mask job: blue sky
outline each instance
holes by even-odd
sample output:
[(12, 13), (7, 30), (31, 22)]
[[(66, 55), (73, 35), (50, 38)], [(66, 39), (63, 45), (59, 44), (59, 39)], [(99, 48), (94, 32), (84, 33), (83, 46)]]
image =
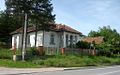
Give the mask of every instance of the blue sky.
[[(116, 29), (120, 34), (120, 28), (119, 30), (120, 26), (120, 0), (52, 0), (53, 5), (54, 9), (54, 11), (53, 13), (57, 14), (56, 15), (56, 23), (60, 23), (65, 24), (74, 28), (86, 35), (92, 30), (96, 30), (95, 31), (99, 29), (99, 27), (107, 26), (110, 25), (112, 29), (113, 28)], [(3, 10), (5, 8), (4, 5), (4, 0), (0, 0), (0, 10)]]

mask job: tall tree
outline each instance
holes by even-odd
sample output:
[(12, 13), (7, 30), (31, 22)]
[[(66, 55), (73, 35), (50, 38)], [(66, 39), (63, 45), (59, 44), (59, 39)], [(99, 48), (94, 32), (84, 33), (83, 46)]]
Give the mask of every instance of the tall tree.
[[(31, 1), (29, 0), (6, 0), (6, 5), (7, 7), (6, 12), (11, 15), (24, 15), (24, 20), (25, 20), (23, 28), (24, 29), (23, 32), (23, 40), (22, 53), (22, 59), (24, 62), (25, 51), (26, 47), (26, 43), (27, 29), (27, 25), (28, 21), (27, 23), (28, 18), (29, 17), (27, 17), (31, 10), (30, 11)], [(29, 7), (29, 5), (30, 5), (30, 6)]]
[(10, 33), (20, 27), (21, 27), (20, 21), (21, 22), (18, 17), (8, 16), (8, 14), (6, 12), (2, 11), (0, 13), (0, 42), (6, 43), (6, 45), (10, 45), (11, 40), (10, 39), (10, 35), (11, 37)]
[(44, 29), (45, 30), (51, 27), (51, 24), (48, 23), (54, 23), (55, 15), (52, 14), (53, 8), (51, 2), (51, 0), (35, 0), (34, 2), (35, 6), (34, 4), (34, 10), (31, 16), (32, 21), (34, 21), (33, 26), (34, 24), (36, 29), (35, 38), (35, 45), (36, 47), (37, 36), (37, 32), (40, 28), (41, 29), (43, 30), (43, 42), (44, 40)]
[(43, 29), (49, 28), (48, 26), (50, 25), (47, 23), (52, 22), (54, 22), (54, 17), (56, 16), (52, 14), (53, 6), (52, 8), (51, 0), (6, 0), (6, 2), (7, 10), (6, 10), (9, 14), (16, 15), (16, 14), (19, 15), (23, 14), (25, 17), (24, 32), (24, 37), (23, 41), (24, 39), (23, 46), (23, 53), (22, 51), (23, 55), (23, 61), (24, 59), (24, 54), (25, 48), (24, 48), (26, 44), (26, 39), (25, 41), (26, 37), (26, 33), (25, 35), (27, 28), (27, 24), (28, 20), (27, 16), (29, 16), (29, 20), (30, 18), (32, 22), (34, 18), (36, 20), (35, 22), (37, 23), (38, 27), (36, 26), (36, 30), (39, 26), (43, 31), (45, 30)]

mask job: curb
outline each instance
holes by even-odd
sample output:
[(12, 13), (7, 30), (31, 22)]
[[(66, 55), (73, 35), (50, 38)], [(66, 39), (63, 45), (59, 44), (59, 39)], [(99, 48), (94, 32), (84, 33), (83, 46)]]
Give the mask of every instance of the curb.
[[(23, 69), (15, 68), (10, 69), (12, 68), (2, 68), (0, 69), (1, 71), (0, 75), (13, 75), (26, 74), (31, 74), (35, 73), (48, 72), (60, 71), (64, 71), (64, 68), (26, 68), (28, 69), (21, 68)], [(9, 71), (9, 73), (5, 73), (8, 71)], [(1, 72), (4, 71), (6, 72)]]
[(72, 68), (64, 68), (64, 71), (69, 70), (73, 70), (84, 69), (84, 67), (74, 67)]

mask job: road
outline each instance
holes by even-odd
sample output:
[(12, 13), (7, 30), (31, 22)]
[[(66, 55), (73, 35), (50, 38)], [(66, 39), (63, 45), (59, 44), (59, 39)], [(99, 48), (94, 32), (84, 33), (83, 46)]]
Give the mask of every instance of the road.
[[(120, 66), (108, 66), (110, 67), (97, 68), (93, 67), (95, 68), (88, 68), (90, 69), (86, 68), (80, 69), (66, 70), (52, 71), (45, 72), (43, 71), (44, 72), (40, 71), (42, 72), (36, 71), (38, 72), (31, 72), (33, 71), (29, 72), (18, 72), (17, 74), (17, 72), (13, 74), (10, 74), (10, 71), (7, 72), (7, 71), (8, 70), (4, 71), (0, 70), (0, 74), (0, 75), (120, 75)], [(2, 72), (6, 72), (7, 73), (1, 74)]]
[(70, 70), (58, 71), (52, 72), (44, 72), (38, 73), (24, 74), (20, 74), (23, 75), (120, 75), (120, 66), (113, 66), (115, 67), (111, 67), (99, 68), (88, 69), (84, 69)]

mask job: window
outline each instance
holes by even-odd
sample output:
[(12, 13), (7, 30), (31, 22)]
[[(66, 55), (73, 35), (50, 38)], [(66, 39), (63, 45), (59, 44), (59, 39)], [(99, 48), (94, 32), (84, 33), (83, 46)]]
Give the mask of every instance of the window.
[(17, 36), (15, 36), (14, 38), (14, 42), (16, 45), (17, 41)]
[(70, 39), (70, 44), (72, 47), (73, 43), (73, 36), (71, 34)]
[(77, 36), (75, 36), (75, 43), (77, 43)]
[(42, 36), (40, 35), (39, 34), (37, 38), (38, 46), (42, 46)]
[(55, 35), (53, 34), (51, 34), (50, 39), (50, 43), (51, 45), (55, 45), (54, 39)]
[(27, 42), (28, 45), (30, 45), (30, 35), (28, 35)]
[(68, 45), (68, 35), (66, 35), (66, 48)]
[(18, 35), (14, 37), (14, 45), (13, 46), (17, 48), (18, 48), (19, 42), (19, 36)]

